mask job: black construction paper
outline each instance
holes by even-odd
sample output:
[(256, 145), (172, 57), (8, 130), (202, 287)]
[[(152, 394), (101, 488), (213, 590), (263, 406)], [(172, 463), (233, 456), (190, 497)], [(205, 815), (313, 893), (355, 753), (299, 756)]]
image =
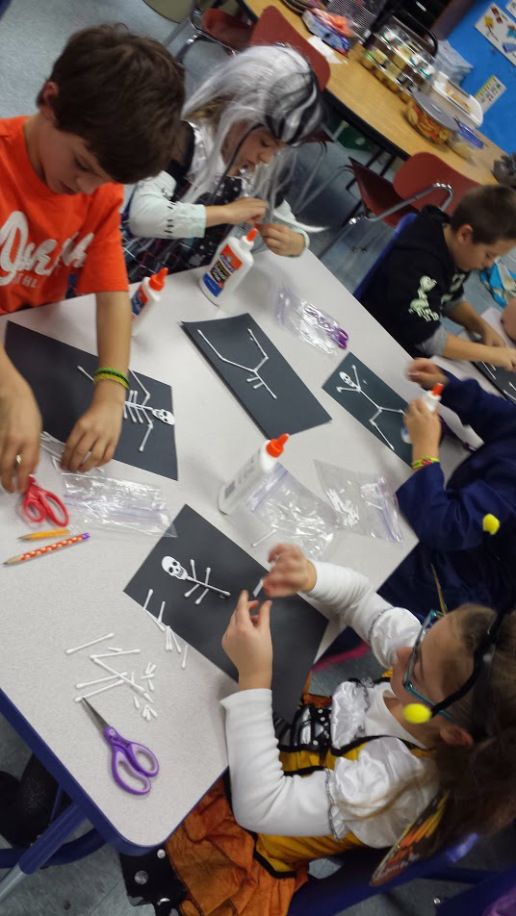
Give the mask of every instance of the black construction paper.
[(395, 392), (350, 351), (322, 387), (328, 393), (386, 446), (396, 453), (404, 461), (410, 465), (412, 454), (411, 445), (403, 440), (402, 433), (404, 428), (403, 415), (408, 403)]
[[(91, 377), (98, 366), (97, 357), (84, 351), (9, 321), (6, 328), (5, 348), (9, 357), (32, 388), (42, 414), (44, 429), (60, 442), (65, 442), (77, 420), (91, 403), (93, 383), (76, 368), (80, 365)], [(148, 427), (145, 418), (151, 411), (136, 411), (132, 408), (133, 415), (143, 422), (133, 422), (127, 417), (123, 422), (122, 432), (114, 458), (127, 464), (177, 480), (177, 463), (174, 427), (151, 414), (153, 425), (143, 451), (139, 451)], [(172, 392), (170, 386), (139, 373), (129, 373), (130, 387), (137, 392), (137, 402), (142, 405), (145, 395), (137, 381), (141, 382), (150, 395), (147, 402), (152, 408), (173, 413)]]
[(474, 365), (501, 393), (504, 397), (516, 404), (516, 373), (493, 365), (489, 363), (481, 362), (476, 362)]
[[(158, 542), (125, 588), (125, 592), (143, 607), (147, 600), (147, 610), (158, 619), (163, 601), (166, 601), (161, 622), (170, 626), (176, 635), (185, 640), (230, 676), (236, 679), (237, 671), (221, 648), (221, 640), (237, 601), (240, 591), (245, 588), (252, 594), (267, 570), (186, 504), (174, 521), (177, 538), (163, 537)], [(274, 653), (272, 686), (275, 710), (287, 720), (292, 718), (302, 693), (304, 684), (327, 624), (327, 619), (298, 596), (273, 600), (271, 623)], [(231, 593), (229, 598), (222, 598), (213, 592), (207, 592), (199, 605), (195, 603), (204, 590), (200, 585), (187, 599), (184, 594), (193, 588), (193, 583), (173, 577), (163, 570), (162, 560), (172, 556), (191, 575), (191, 558), (195, 563), (196, 578), (204, 580), (207, 567), (211, 569), (208, 583)], [(263, 591), (258, 591), (259, 600), (266, 600)]]
[[(284, 433), (293, 434), (328, 422), (331, 418), (256, 322), (249, 314), (243, 314), (235, 317), (199, 322), (184, 322), (182, 327), (236, 397), (257, 425), (268, 438), (276, 437)], [(210, 344), (227, 360), (231, 360), (241, 366), (230, 365), (217, 355)]]

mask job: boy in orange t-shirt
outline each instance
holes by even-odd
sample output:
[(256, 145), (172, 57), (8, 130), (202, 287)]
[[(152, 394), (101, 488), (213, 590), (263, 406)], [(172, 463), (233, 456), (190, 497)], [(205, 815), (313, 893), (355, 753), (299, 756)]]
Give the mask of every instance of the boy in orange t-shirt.
[[(132, 183), (160, 172), (169, 160), (184, 96), (182, 72), (167, 50), (156, 41), (129, 33), (123, 26), (102, 25), (75, 33), (69, 40), (37, 97), (38, 111), (34, 116), (0, 120), (0, 315), (28, 306), (34, 307), (63, 299), (72, 273), (77, 279), (77, 294), (96, 293), (99, 367), (114, 370), (96, 381), (91, 404), (71, 431), (64, 450), (63, 466), (71, 470), (88, 470), (111, 459), (120, 436), (130, 344), (130, 302), (120, 234), (120, 210), (124, 190), (114, 182)], [(0, 481), (6, 490), (25, 489), (28, 476), (38, 464), (41, 418), (33, 393), (0, 346)]]

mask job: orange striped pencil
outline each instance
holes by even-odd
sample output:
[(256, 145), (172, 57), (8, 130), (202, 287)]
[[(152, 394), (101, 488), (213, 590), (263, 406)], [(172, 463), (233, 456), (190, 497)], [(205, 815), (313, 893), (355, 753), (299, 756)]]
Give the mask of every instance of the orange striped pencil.
[(17, 556), (14, 556), (4, 561), (3, 565), (16, 565), (35, 558), (46, 555), (48, 553), (68, 547), (86, 540), (90, 537), (89, 533), (83, 533), (63, 540), (57, 541), (53, 543)]

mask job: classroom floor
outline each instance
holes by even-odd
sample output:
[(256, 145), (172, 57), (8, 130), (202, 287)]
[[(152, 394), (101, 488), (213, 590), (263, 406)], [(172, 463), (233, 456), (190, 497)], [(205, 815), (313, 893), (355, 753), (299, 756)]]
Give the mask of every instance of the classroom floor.
[[(103, 21), (124, 21), (130, 29), (163, 40), (171, 33), (172, 24), (140, 0), (50, 0), (13, 0), (0, 21), (0, 118), (33, 111), (36, 93), (69, 34), (77, 29)], [(127, 901), (116, 854), (107, 846), (83, 862), (43, 872), (24, 881), (0, 907), (0, 916), (54, 916), (65, 913), (75, 916), (152, 916), (152, 907), (133, 909)], [(381, 224), (367, 229), (367, 238), (361, 226), (349, 231), (339, 239), (324, 259), (327, 267), (352, 291), (385, 243), (389, 230)], [(349, 916), (434, 916), (434, 899), (450, 895), (460, 888), (429, 882), (414, 882), (410, 886), (348, 909)], [(335, 236), (338, 227), (356, 200), (344, 187), (350, 178), (344, 174), (336, 177), (299, 216), (313, 226), (324, 226), (324, 231), (313, 235), (311, 249), (318, 255)], [(0, 768), (19, 775), (28, 757), (27, 748), (0, 716)], [(470, 859), (483, 867), (499, 867), (514, 863), (512, 831), (507, 831), (494, 842), (480, 845)], [(187, 90), (197, 83), (221, 57), (220, 49), (200, 41), (186, 56)], [(371, 660), (361, 659), (359, 665), (334, 666), (319, 673), (313, 687), (319, 692), (330, 692), (340, 680), (364, 671), (364, 666), (371, 666)], [(347, 151), (340, 143), (330, 144), (320, 175), (322, 181), (345, 163), (348, 151), (358, 159), (368, 155), (361, 147)], [(316, 149), (304, 149), (296, 176), (296, 187), (302, 187), (309, 174)], [(468, 293), (480, 311), (493, 302), (477, 281)], [(323, 863), (315, 869), (321, 874), (333, 869), (332, 863)], [(296, 213), (296, 202), (292, 199), (293, 208)]]

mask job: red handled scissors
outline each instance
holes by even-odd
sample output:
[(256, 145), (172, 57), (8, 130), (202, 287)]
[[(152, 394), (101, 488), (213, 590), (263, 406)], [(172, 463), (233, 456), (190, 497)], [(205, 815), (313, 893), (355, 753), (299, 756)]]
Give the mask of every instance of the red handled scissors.
[(37, 484), (34, 476), (29, 475), (27, 487), (22, 498), (21, 511), (25, 519), (32, 524), (37, 524), (46, 520), (59, 527), (66, 527), (69, 522), (69, 513), (61, 499), (55, 494), (42, 488)]

